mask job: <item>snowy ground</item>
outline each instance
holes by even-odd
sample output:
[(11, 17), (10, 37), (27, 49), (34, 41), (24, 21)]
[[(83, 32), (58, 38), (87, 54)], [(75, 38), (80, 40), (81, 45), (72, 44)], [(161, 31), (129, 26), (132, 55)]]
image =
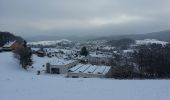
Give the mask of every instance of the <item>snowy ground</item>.
[(88, 79), (76, 78), (77, 79), (60, 77), (53, 75), (46, 75), (48, 74), (37, 75), (34, 73), (21, 69), (17, 62), (13, 57), (13, 53), (0, 53), (0, 100), (170, 100), (170, 80), (123, 80), (101, 79), (96, 78), (90, 79)]
[(142, 40), (136, 40), (136, 44), (139, 45), (143, 45), (152, 44), (156, 43), (154, 44), (160, 44), (165, 45), (169, 42), (161, 41), (160, 41), (156, 39), (146, 39)]

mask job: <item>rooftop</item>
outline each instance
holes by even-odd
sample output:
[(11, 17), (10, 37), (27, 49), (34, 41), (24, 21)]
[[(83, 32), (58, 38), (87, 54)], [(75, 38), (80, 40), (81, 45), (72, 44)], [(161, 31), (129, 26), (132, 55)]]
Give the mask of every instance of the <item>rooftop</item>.
[(12, 41), (8, 42), (2, 47), (10, 47), (17, 41), (14, 41), (10, 42)]
[(83, 64), (78, 64), (77, 66), (73, 67), (69, 70), (71, 73), (79, 73), (94, 74), (100, 74), (105, 75), (105, 74), (109, 72), (107, 71), (109, 71), (111, 67), (109, 66), (101, 66), (97, 65), (85, 64), (87, 65)]
[(75, 62), (75, 60), (71, 60), (59, 59), (54, 59), (47, 61), (52, 65), (65, 65)]

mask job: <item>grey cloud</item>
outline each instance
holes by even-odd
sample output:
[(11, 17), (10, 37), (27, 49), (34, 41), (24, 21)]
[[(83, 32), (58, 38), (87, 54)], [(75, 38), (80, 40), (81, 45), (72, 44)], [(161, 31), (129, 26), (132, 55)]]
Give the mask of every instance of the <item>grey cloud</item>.
[(170, 9), (169, 4), (170, 6), (170, 1), (168, 0), (110, 0), (0, 0), (0, 31), (10, 31), (16, 33), (23, 36), (42, 35), (48, 34), (49, 35), (59, 34), (72, 35), (86, 35), (90, 34), (97, 35), (108, 35), (121, 34), (142, 33), (167, 29), (170, 27)]

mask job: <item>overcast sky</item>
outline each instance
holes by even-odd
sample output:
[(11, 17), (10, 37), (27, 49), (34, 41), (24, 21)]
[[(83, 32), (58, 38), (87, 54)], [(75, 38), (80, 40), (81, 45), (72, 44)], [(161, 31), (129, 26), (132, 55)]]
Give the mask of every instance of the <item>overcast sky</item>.
[(23, 36), (49, 35), (62, 35), (60, 34), (69, 35), (103, 35), (126, 34), (136, 34), (163, 30), (170, 29), (170, 0), (0, 0), (0, 31), (9, 31), (17, 34)]

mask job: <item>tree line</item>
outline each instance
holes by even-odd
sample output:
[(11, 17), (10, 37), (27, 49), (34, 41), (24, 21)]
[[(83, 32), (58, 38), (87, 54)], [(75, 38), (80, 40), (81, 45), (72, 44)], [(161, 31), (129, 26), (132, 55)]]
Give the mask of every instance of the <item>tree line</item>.
[(122, 38), (124, 39), (116, 40), (112, 40), (107, 42), (107, 44), (111, 45), (121, 50), (129, 48), (130, 45), (135, 43), (135, 40), (128, 38)]
[(134, 60), (138, 65), (138, 67), (140, 71), (140, 73), (144, 75), (145, 77), (150, 78), (170, 78), (170, 44), (164, 45), (156, 44), (152, 44), (150, 45), (143, 45), (139, 47), (139, 49), (134, 52), (133, 57), (134, 55)]
[(149, 45), (145, 45), (137, 46), (134, 52), (128, 59), (125, 57), (123, 57), (120, 55), (115, 56), (114, 62), (117, 62), (112, 65), (117, 67), (113, 67), (113, 76), (114, 78), (123, 79), (131, 79), (135, 78), (142, 79), (148, 79), (165, 78), (170, 78), (170, 44), (163, 45), (157, 44), (151, 44)]

